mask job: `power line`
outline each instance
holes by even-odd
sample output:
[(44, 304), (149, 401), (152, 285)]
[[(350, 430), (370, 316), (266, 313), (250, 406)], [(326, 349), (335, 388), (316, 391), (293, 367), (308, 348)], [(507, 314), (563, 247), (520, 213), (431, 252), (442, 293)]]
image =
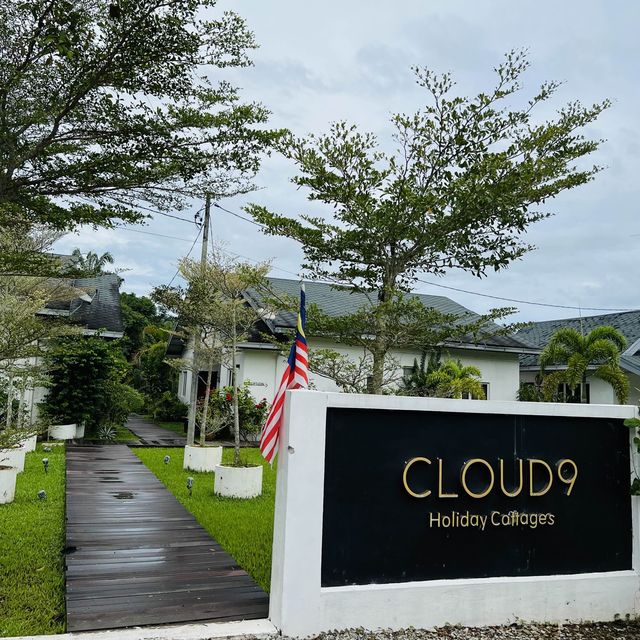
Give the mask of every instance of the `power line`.
[(609, 308), (587, 307), (583, 307), (537, 302), (491, 295), (440, 284), (416, 278), (416, 280), (428, 285), (455, 291), (478, 296), (502, 301), (539, 306), (575, 310), (602, 311), (623, 312), (632, 311), (635, 309), (627, 308)]
[[(551, 308), (574, 310), (617, 312), (624, 312), (633, 311), (634, 309), (626, 308), (582, 307), (578, 306), (564, 305), (525, 300), (492, 295), (441, 284), (425, 280), (420, 278), (416, 278), (417, 281), (427, 285), (485, 298), (514, 303)], [(228, 209), (214, 202), (213, 206), (237, 218), (250, 223), (261, 228), (265, 228), (265, 225)], [(271, 267), (276, 270), (292, 275), (299, 279), (301, 274), (295, 273), (272, 264)], [(259, 261), (236, 252), (228, 251), (227, 252), (254, 263), (258, 264)], [(188, 220), (167, 214), (144, 207), (139, 207), (158, 214), (176, 218), (188, 222), (193, 222)], [(163, 237), (173, 237), (160, 234), (154, 234), (147, 232), (150, 235), (157, 235)], [(212, 237), (213, 236), (211, 224), (209, 228)], [(177, 275), (176, 273), (169, 284), (171, 284)], [(179, 240), (188, 241), (188, 240), (180, 238), (174, 238)], [(195, 214), (197, 216), (201, 209)], [(146, 232), (139, 231), (141, 234)], [(194, 221), (193, 224), (199, 224)], [(138, 231), (131, 229), (127, 229), (133, 231)], [(193, 245), (189, 252), (193, 249)]]
[(265, 228), (265, 225), (242, 215), (227, 209), (216, 203), (213, 203), (213, 206), (237, 218), (255, 225), (261, 228)]
[[(189, 257), (195, 246), (202, 230), (202, 228), (198, 229), (198, 233), (192, 243), (191, 247), (185, 257), (185, 259)], [(179, 267), (169, 282), (167, 286), (171, 286), (176, 277), (178, 276), (179, 272)]]
[(184, 238), (163, 234), (135, 229), (121, 225), (117, 225), (112, 228), (116, 229), (120, 229), (141, 234), (159, 237), (171, 239), (186, 242), (191, 242), (191, 239)]
[[(148, 212), (170, 218), (175, 219), (192, 224), (198, 225), (196, 219), (192, 220), (157, 210), (137, 203), (135, 204), (128, 204), (123, 202), (112, 196), (106, 196), (110, 199), (123, 206), (126, 206), (132, 209), (141, 209)], [(77, 196), (78, 198), (93, 205), (94, 201), (83, 196)], [(199, 209), (194, 215), (194, 219), (198, 214), (202, 209)]]

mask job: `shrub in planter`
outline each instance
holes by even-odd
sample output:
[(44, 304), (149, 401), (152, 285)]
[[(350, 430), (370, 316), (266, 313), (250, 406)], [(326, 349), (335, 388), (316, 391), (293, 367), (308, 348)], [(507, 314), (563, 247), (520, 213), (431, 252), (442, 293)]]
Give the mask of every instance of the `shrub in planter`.
[(222, 462), (222, 446), (206, 446), (206, 440), (213, 440), (216, 436), (225, 426), (225, 420), (219, 409), (202, 399), (198, 403), (196, 407), (196, 427), (199, 434), (198, 442), (185, 446), (183, 468), (196, 471), (211, 472)]
[[(247, 499), (259, 496), (262, 491), (262, 466), (245, 466), (236, 461), (233, 466), (217, 465), (215, 469), (215, 479), (214, 490), (216, 494), (224, 496)], [(238, 387), (237, 401), (240, 438), (246, 441), (255, 438), (259, 433), (266, 418), (269, 407), (266, 399), (256, 402), (249, 389), (250, 382), (246, 381), (242, 387)], [(229, 426), (233, 426), (233, 387), (226, 387), (217, 392), (214, 397), (214, 407), (224, 415)]]

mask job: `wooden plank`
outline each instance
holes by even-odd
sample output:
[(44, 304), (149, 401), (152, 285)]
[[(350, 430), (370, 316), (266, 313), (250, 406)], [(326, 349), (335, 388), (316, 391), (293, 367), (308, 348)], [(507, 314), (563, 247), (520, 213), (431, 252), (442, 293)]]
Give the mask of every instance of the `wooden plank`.
[(268, 596), (202, 528), (186, 510), (126, 446), (107, 445), (83, 447), (68, 447), (67, 452), (67, 522), (66, 591), (68, 632), (182, 622), (214, 620), (225, 621), (268, 617)]

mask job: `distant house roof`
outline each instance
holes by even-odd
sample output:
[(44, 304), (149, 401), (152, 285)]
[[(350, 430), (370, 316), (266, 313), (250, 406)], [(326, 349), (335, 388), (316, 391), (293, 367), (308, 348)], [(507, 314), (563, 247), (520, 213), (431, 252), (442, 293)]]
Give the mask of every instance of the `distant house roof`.
[[(311, 281), (305, 283), (307, 302), (316, 304), (325, 314), (335, 317), (351, 314), (370, 303), (366, 294), (343, 288), (337, 289), (328, 283)], [(537, 353), (539, 350), (524, 340), (511, 336), (490, 335), (489, 331), (489, 335), (482, 337), (476, 345), (471, 339), (447, 343), (450, 347), (475, 348), (523, 353)], [(434, 309), (444, 314), (460, 316), (460, 322), (471, 322), (480, 316), (447, 297), (421, 294), (411, 294), (422, 302), (425, 307)], [(288, 311), (278, 311), (272, 319), (265, 322), (273, 332), (294, 328), (297, 320), (296, 314)], [(298, 297), (300, 289), (300, 281), (278, 278), (268, 278), (273, 289), (291, 297)], [(262, 297), (254, 291), (249, 291), (246, 296), (258, 306)], [(493, 325), (497, 331), (498, 326)]]
[[(555, 331), (561, 328), (568, 327), (587, 333), (598, 326), (612, 326), (623, 334), (627, 340), (628, 347), (621, 357), (621, 367), (640, 376), (640, 310), (625, 312), (583, 317), (538, 322), (517, 332), (516, 336), (543, 349)], [(521, 355), (521, 367), (539, 367), (537, 356), (530, 355)]]
[(57, 315), (69, 317), (70, 321), (83, 326), (87, 334), (100, 331), (107, 337), (122, 337), (124, 329), (122, 318), (120, 302), (120, 290), (121, 278), (115, 274), (105, 274), (95, 277), (73, 279), (69, 281), (70, 286), (83, 292), (68, 300), (58, 300), (48, 303), (40, 313), (42, 315)]

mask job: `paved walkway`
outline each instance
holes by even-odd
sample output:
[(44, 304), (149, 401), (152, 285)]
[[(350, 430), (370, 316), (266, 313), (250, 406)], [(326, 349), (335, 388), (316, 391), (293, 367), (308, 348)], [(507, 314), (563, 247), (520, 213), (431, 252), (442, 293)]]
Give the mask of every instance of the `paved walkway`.
[(67, 547), (66, 564), (66, 592), (67, 628), (70, 632), (194, 621), (223, 621), (266, 618), (268, 614), (268, 596), (206, 532), (141, 461), (124, 445), (67, 447), (66, 524)]
[(138, 415), (131, 415), (126, 424), (127, 428), (140, 438), (142, 444), (149, 446), (159, 446), (164, 447), (177, 446), (184, 447), (186, 444), (186, 437), (170, 430), (159, 426)]

